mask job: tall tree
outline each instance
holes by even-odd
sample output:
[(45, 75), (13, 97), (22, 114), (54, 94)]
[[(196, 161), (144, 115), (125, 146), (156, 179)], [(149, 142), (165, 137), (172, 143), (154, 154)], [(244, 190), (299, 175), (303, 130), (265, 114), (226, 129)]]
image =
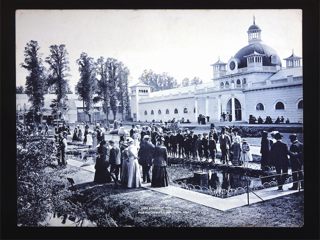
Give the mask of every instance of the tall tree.
[(59, 45), (50, 45), (50, 55), (46, 59), (46, 61), (49, 65), (49, 73), (48, 80), (49, 86), (54, 86), (54, 91), (57, 96), (56, 100), (52, 102), (53, 113), (60, 112), (59, 118), (63, 115), (67, 108), (67, 103), (66, 105), (67, 98), (68, 84), (67, 77), (70, 75), (68, 74), (69, 68), (68, 53), (64, 44)]
[(148, 85), (151, 87), (152, 91), (157, 91), (175, 88), (178, 86), (177, 81), (177, 80), (170, 76), (166, 73), (159, 74), (155, 73), (151, 70), (144, 70), (144, 71), (140, 77), (139, 80)]
[(190, 84), (193, 85), (197, 85), (202, 84), (202, 80), (198, 77), (194, 77), (191, 81)]
[(99, 79), (97, 82), (97, 92), (96, 90), (97, 95), (93, 99), (94, 102), (97, 102), (102, 101), (102, 107), (103, 111), (106, 115), (107, 120), (109, 119), (110, 101), (110, 88), (108, 82), (107, 76), (106, 65), (103, 57), (99, 57), (101, 58), (98, 58), (96, 64), (96, 68), (97, 76)]
[(181, 83), (182, 87), (185, 87), (190, 85), (190, 81), (189, 78), (184, 78)]
[(122, 120), (124, 120), (124, 117), (129, 115), (130, 113), (129, 95), (128, 90), (128, 83), (129, 69), (126, 67), (125, 67), (123, 63), (120, 63), (119, 72), (118, 84), (119, 88), (118, 96), (119, 102), (119, 107), (122, 114)]
[(23, 94), (24, 93), (24, 89), (23, 86), (17, 86), (16, 89), (16, 94)]
[(110, 108), (113, 113), (114, 119), (116, 119), (117, 111), (122, 112), (122, 118), (126, 115), (130, 115), (130, 109), (128, 87), (128, 81), (129, 69), (121, 62), (116, 59), (112, 58), (107, 58), (105, 61), (103, 57), (100, 57), (96, 63), (96, 69), (99, 80), (98, 81), (97, 96), (93, 97), (95, 102), (102, 101), (103, 103), (103, 110), (107, 116), (107, 119), (109, 119), (109, 114)]
[(93, 96), (96, 90), (96, 73), (94, 59), (90, 57), (85, 53), (81, 53), (80, 57), (77, 61), (78, 66), (79, 64), (80, 79), (76, 86), (76, 92), (79, 96), (80, 98), (83, 102), (84, 111), (89, 117), (89, 122), (91, 122), (91, 113), (93, 105)]
[[(24, 63), (21, 63), (21, 66), (29, 71), (29, 74), (26, 79), (26, 88), (25, 93), (29, 96), (29, 100), (32, 104), (32, 108), (33, 114), (41, 113), (44, 105), (44, 88), (45, 84), (44, 69), (40, 55), (39, 50), (40, 48), (37, 41), (31, 40), (26, 46), (24, 52), (25, 60), (24, 58)], [(40, 121), (40, 118), (36, 118), (37, 121)]]
[(117, 93), (119, 90), (118, 82), (119, 78), (120, 64), (116, 59), (112, 58), (107, 58), (106, 63), (106, 69), (108, 84), (110, 88), (110, 107), (114, 117), (114, 121), (116, 118), (118, 107), (118, 93)]

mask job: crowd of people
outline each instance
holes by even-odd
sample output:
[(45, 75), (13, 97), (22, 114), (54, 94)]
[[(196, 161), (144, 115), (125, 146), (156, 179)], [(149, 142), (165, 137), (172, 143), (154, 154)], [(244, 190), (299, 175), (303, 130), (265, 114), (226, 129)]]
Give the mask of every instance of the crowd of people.
[(303, 154), (303, 145), (298, 139), (296, 134), (290, 134), (289, 138), (292, 144), (288, 147), (286, 143), (282, 142), (283, 135), (277, 131), (271, 132), (272, 139), (268, 139), (268, 132), (264, 131), (262, 132), (261, 147), (260, 151), (261, 155), (261, 168), (264, 170), (269, 170), (271, 167), (275, 167), (277, 175), (278, 189), (283, 190), (283, 185), (285, 181), (288, 176), (288, 170), (289, 166), (291, 166), (293, 182), (293, 186), (289, 190), (297, 190), (300, 184), (301, 189), (304, 187), (303, 182), (303, 167), (304, 163)]
[(285, 124), (283, 123), (289, 124), (290, 122), (289, 118), (285, 119), (282, 115), (281, 118), (279, 115), (274, 122), (270, 116), (266, 116), (265, 120), (262, 119), (260, 115), (257, 119), (255, 116), (251, 115), (249, 117), (249, 124)]
[[(168, 186), (168, 175), (166, 169), (168, 161), (168, 157), (177, 158), (192, 159), (196, 161), (204, 161), (217, 163), (217, 146), (219, 142), (221, 154), (220, 164), (249, 167), (249, 163), (252, 159), (250, 145), (246, 139), (240, 137), (238, 128), (222, 127), (220, 133), (213, 127), (208, 133), (196, 134), (188, 129), (181, 129), (170, 131), (169, 129), (151, 124), (140, 127), (133, 125), (128, 133), (122, 126), (118, 131), (120, 138), (118, 145), (113, 140), (105, 141), (105, 136), (106, 130), (98, 124), (91, 130), (88, 124), (84, 126), (78, 125), (73, 129), (72, 141), (79, 141), (88, 146), (91, 151), (96, 151), (96, 162), (95, 166), (96, 170), (94, 181), (98, 183), (110, 182), (113, 177), (115, 182), (119, 182), (124, 186), (129, 188), (140, 187), (142, 182), (149, 183), (154, 187), (161, 187)], [(293, 179), (294, 183), (292, 189), (298, 189), (298, 183), (303, 177), (302, 171), (303, 165), (303, 144), (299, 142), (295, 134), (290, 135), (291, 144), (289, 147), (281, 141), (283, 136), (277, 131), (271, 132), (271, 138), (268, 138), (268, 132), (264, 131), (262, 133), (260, 152), (261, 154), (261, 169), (267, 171), (275, 169), (278, 175), (277, 179), (280, 191), (288, 173), (289, 166), (291, 166)], [(59, 165), (66, 165), (66, 161), (67, 137), (69, 128), (65, 125), (55, 129), (55, 136), (57, 148), (57, 157)]]

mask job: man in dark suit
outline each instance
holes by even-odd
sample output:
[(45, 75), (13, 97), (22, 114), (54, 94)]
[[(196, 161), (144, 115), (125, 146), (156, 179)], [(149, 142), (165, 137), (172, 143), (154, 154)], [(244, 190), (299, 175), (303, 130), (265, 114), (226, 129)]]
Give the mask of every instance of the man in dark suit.
[(151, 142), (151, 139), (149, 135), (145, 135), (140, 146), (140, 148), (138, 154), (139, 159), (139, 163), (142, 167), (143, 176), (143, 180), (144, 184), (145, 182), (149, 183), (151, 182), (150, 177), (150, 169), (152, 165), (153, 156), (155, 147)]
[(111, 166), (110, 168), (110, 172), (111, 174), (114, 173), (118, 182), (119, 179), (119, 175), (121, 164), (121, 160), (120, 149), (116, 146), (114, 145), (114, 141), (112, 140), (109, 141), (110, 147), (110, 151), (109, 162)]
[(183, 151), (184, 143), (184, 139), (183, 135), (182, 135), (180, 130), (179, 130), (177, 135), (176, 136), (176, 140), (179, 147), (178, 150), (178, 156), (179, 158), (183, 157)]
[[(302, 165), (303, 167), (303, 145), (302, 143), (298, 141), (296, 133), (289, 136), (289, 137), (292, 144), (290, 147), (289, 152), (291, 167), (293, 174), (292, 172), (293, 182), (293, 186), (288, 190), (297, 190), (299, 185), (299, 184), (298, 180), (302, 180), (303, 178)], [(301, 186), (303, 189), (303, 181), (301, 181)]]
[(227, 135), (226, 130), (226, 128), (222, 128), (220, 137), (219, 138), (220, 147), (221, 151), (221, 160), (222, 164), (227, 164), (228, 166), (229, 158), (229, 150), (231, 145), (231, 141), (229, 135)]
[(278, 190), (283, 190), (283, 185), (287, 176), (289, 163), (288, 155), (289, 153), (287, 145), (281, 141), (281, 140), (283, 136), (282, 136), (279, 132), (274, 135), (275, 140), (277, 141), (271, 146), (271, 149), (270, 153), (272, 162), (276, 169), (276, 173), (280, 175), (277, 178), (278, 186)]

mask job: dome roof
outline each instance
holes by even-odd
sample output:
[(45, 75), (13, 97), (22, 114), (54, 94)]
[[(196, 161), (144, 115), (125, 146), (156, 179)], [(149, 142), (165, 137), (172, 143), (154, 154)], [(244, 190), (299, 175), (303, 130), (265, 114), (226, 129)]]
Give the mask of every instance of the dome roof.
[[(239, 60), (238, 61), (238, 68), (242, 68), (247, 67), (247, 60), (245, 56), (252, 54), (255, 52), (260, 54), (264, 54), (262, 62), (263, 66), (274, 66), (278, 65), (281, 66), (281, 61), (276, 51), (270, 47), (260, 42), (255, 42), (244, 47), (238, 51), (234, 57)], [(273, 58), (272, 62), (271, 58)]]
[(258, 25), (254, 24), (250, 26), (248, 30), (249, 31), (257, 30), (261, 31), (261, 30)]

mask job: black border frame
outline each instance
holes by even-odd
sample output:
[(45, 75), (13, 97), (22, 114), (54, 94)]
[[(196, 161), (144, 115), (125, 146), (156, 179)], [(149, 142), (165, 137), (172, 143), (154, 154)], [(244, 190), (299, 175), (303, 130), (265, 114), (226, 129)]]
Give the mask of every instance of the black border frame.
[[(41, 239), (48, 238), (53, 239), (80, 238), (97, 239), (95, 238), (106, 239), (132, 238), (139, 239), (160, 238), (199, 239), (319, 239), (319, 233), (319, 146), (319, 130), (318, 126), (319, 120), (319, 51), (319, 2), (315, 0), (269, 0), (265, 1), (243, 0), (234, 1), (230, 0), (221, 1), (215, 0), (156, 0), (152, 1), (134, 0), (117, 0), (105, 1), (93, 0), (89, 1), (29, 0), (2, 0), (1, 28), (2, 57), (1, 72), (1, 148), (1, 237), (7, 239)], [(303, 88), (304, 98), (304, 130), (305, 152), (305, 226), (301, 228), (129, 228), (108, 229), (92, 228), (28, 228), (16, 226), (16, 208), (15, 139), (15, 13), (16, 9), (303, 9), (303, 66), (304, 84)]]

